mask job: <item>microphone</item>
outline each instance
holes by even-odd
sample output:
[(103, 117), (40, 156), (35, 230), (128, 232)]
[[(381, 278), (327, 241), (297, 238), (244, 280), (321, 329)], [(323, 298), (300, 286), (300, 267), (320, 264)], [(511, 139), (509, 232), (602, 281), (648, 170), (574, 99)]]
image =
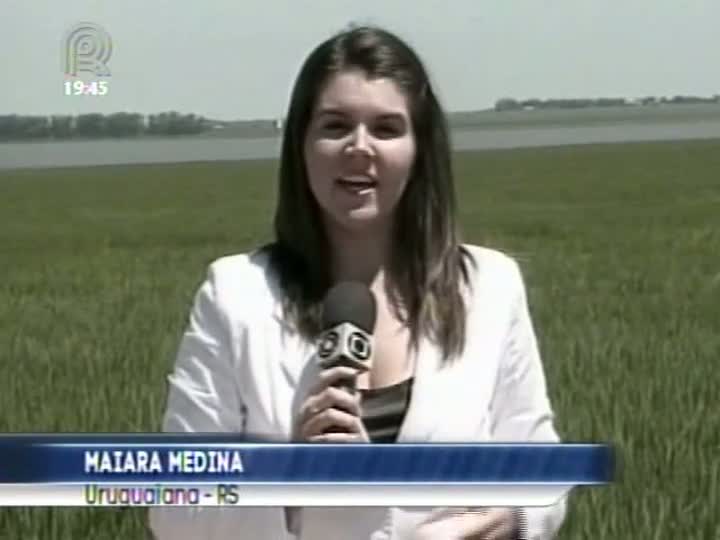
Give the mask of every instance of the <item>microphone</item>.
[[(373, 348), (373, 334), (376, 318), (376, 304), (375, 297), (366, 285), (358, 282), (342, 282), (331, 288), (325, 298), (322, 311), (322, 326), (324, 330), (319, 337), (317, 347), (317, 360), (321, 368), (326, 369), (337, 366), (348, 366), (365, 372), (372, 358)], [(345, 380), (335, 385), (353, 394), (356, 390), (356, 382), (354, 378)]]
[[(375, 298), (367, 286), (358, 282), (341, 282), (330, 289), (325, 298), (322, 310), (322, 332), (317, 341), (316, 361), (323, 370), (338, 366), (349, 366), (362, 371), (367, 370), (373, 351), (373, 334), (376, 318), (376, 303)], [(302, 517), (301, 508), (285, 506), (284, 511), (286, 531), (299, 537), (302, 526)], [(333, 385), (352, 394), (356, 393), (356, 378), (352, 377)]]

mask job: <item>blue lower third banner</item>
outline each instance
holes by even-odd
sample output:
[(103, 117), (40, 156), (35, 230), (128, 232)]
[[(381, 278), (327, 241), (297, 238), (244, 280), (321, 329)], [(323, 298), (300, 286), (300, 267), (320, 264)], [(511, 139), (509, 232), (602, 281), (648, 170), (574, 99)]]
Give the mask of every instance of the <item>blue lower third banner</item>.
[(580, 444), (297, 444), (230, 442), (204, 436), (190, 436), (168, 439), (155, 437), (102, 435), (95, 436), (0, 436), (0, 483), (176, 482), (303, 483), (362, 483), (369, 484), (410, 483), (495, 484), (510, 483), (591, 485), (612, 482), (614, 464), (612, 449), (606, 445)]
[[(443, 500), (445, 504), (468, 504), (501, 492), (514, 501), (521, 492), (538, 501), (551, 501), (549, 487), (568, 489), (573, 486), (607, 484), (613, 480), (615, 461), (611, 446), (595, 444), (302, 444), (245, 442), (234, 436), (200, 435), (189, 434), (180, 436), (154, 435), (30, 435), (0, 436), (0, 505), (4, 499), (3, 493), (13, 494), (14, 500), (31, 500), (50, 484), (59, 493), (73, 493), (88, 504), (136, 499), (144, 504), (184, 504), (193, 497), (208, 504), (227, 488), (242, 494), (247, 505), (280, 505), (395, 504), (424, 504), (423, 500)], [(20, 497), (20, 487), (28, 497)]]

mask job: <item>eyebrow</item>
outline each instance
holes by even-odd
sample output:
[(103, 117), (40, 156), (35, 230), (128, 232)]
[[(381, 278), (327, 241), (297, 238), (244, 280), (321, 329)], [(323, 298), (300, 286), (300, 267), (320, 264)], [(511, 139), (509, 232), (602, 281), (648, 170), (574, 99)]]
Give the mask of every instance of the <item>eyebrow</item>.
[[(340, 109), (331, 107), (320, 109), (317, 113), (317, 117), (328, 115), (344, 116), (348, 116), (347, 113)], [(405, 116), (398, 112), (386, 112), (378, 115), (378, 118), (382, 120), (398, 120), (405, 121)]]

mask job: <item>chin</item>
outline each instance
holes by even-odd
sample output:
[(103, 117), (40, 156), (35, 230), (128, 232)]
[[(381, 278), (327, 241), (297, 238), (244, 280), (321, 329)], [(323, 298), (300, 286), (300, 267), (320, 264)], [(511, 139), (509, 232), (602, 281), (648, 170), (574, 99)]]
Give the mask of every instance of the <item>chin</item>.
[(357, 209), (340, 216), (335, 216), (334, 221), (344, 228), (350, 230), (361, 230), (373, 228), (383, 224), (386, 220), (383, 216), (378, 213), (376, 209), (366, 208), (368, 209)]

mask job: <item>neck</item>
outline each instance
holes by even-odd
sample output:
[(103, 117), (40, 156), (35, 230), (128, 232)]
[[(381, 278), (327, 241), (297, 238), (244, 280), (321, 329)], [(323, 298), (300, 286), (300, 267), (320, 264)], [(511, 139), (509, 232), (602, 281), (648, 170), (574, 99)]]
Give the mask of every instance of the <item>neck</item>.
[(332, 227), (328, 232), (333, 265), (332, 272), (334, 282), (349, 281), (359, 281), (369, 286), (378, 285), (384, 281), (385, 271), (390, 262), (390, 257), (392, 240), (388, 226), (384, 230), (362, 231), (356, 231)]

